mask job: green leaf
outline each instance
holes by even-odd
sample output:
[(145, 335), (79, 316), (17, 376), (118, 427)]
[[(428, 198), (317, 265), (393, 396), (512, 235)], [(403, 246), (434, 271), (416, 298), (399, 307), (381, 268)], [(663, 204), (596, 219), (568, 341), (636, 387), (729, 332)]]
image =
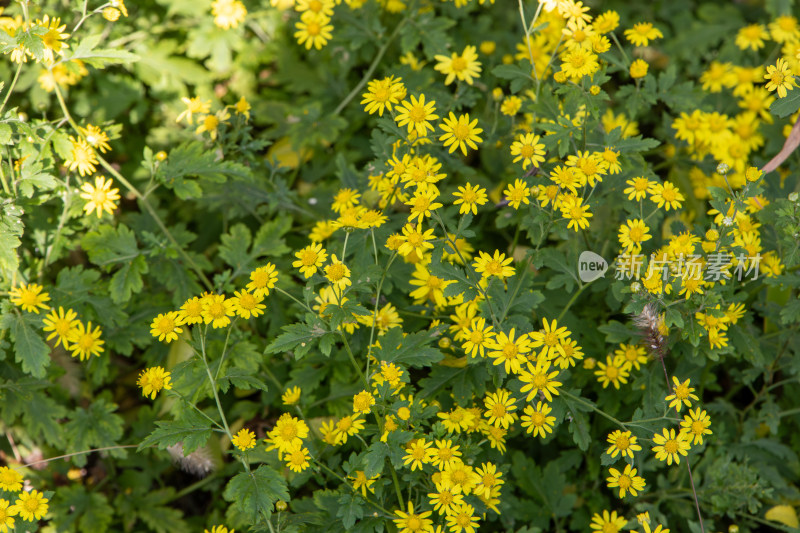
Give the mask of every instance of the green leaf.
[(231, 479), (224, 489), (223, 495), (226, 500), (232, 503), (234, 510), (243, 513), (248, 519), (250, 523), (255, 524), (271, 516), (273, 505), (278, 499), (286, 501), (290, 499), (288, 489), (285, 481), (277, 472), (267, 465), (260, 465), (257, 470), (249, 472), (242, 472)]
[[(205, 150), (203, 143), (198, 141), (189, 141), (171, 150), (166, 161), (159, 165), (156, 174), (156, 179), (167, 187), (173, 190), (180, 199), (198, 198), (202, 196), (202, 181), (214, 183), (224, 183), (229, 175), (248, 179), (251, 175), (249, 169), (241, 164), (220, 160), (215, 150)], [(189, 177), (198, 177), (201, 181), (188, 181)]]
[(140, 254), (134, 232), (123, 224), (119, 224), (116, 228), (108, 224), (104, 224), (94, 231), (88, 232), (81, 241), (81, 245), (93, 263), (99, 266), (104, 266), (115, 263), (131, 261)]
[(800, 90), (795, 89), (788, 91), (786, 96), (782, 98), (779, 98), (772, 103), (770, 107), (770, 113), (779, 117), (782, 118), (786, 117), (796, 112), (800, 107)]
[(209, 420), (192, 410), (186, 409), (178, 420), (170, 421), (156, 421), (158, 427), (139, 444), (137, 452), (149, 446), (156, 446), (160, 449), (164, 449), (175, 444), (182, 442), (184, 455), (188, 455), (206, 443), (212, 434), (212, 427)]
[(255, 258), (267, 257), (272, 258), (280, 256), (292, 250), (286, 244), (283, 236), (288, 233), (292, 226), (293, 218), (286, 216), (280, 216), (262, 225), (254, 237), (252, 249), (252, 253)]
[(11, 125), (7, 123), (0, 122), (0, 144), (5, 145), (11, 144), (12, 135), (13, 131)]
[(124, 50), (107, 49), (97, 48), (98, 45), (103, 38), (103, 34), (96, 34), (85, 38), (78, 43), (71, 51), (68, 49), (62, 62), (66, 62), (79, 59), (88, 64), (101, 69), (110, 64), (129, 63), (140, 60), (138, 56)]
[(42, 379), (46, 374), (46, 369), (50, 362), (49, 354), (50, 348), (38, 333), (31, 326), (34, 320), (38, 322), (39, 318), (35, 315), (11, 313), (4, 317), (4, 327), (9, 329), (14, 346), (15, 358), (17, 362), (21, 364), (23, 372)]
[(381, 473), (384, 470), (385, 460), (389, 453), (389, 448), (387, 444), (379, 441), (370, 445), (364, 456), (364, 470), (366, 478), (370, 478)]
[(20, 238), (24, 231), (24, 225), (21, 218), (23, 212), (21, 208), (8, 199), (0, 204), (0, 275), (8, 279), (11, 272), (15, 272), (19, 266), (19, 259), (16, 251), (21, 244)]
[(297, 358), (306, 354), (311, 348), (315, 339), (319, 338), (328, 333), (321, 321), (314, 320), (313, 324), (302, 323), (287, 325), (281, 329), (285, 332), (280, 335), (269, 345), (265, 349), (265, 354), (274, 353), (280, 353), (294, 350)]
[(103, 533), (107, 531), (113, 520), (114, 510), (102, 492), (89, 492), (81, 485), (72, 485), (59, 488), (53, 500), (53, 520), (59, 531), (78, 531), (88, 533)]
[(138, 293), (143, 287), (142, 274), (147, 273), (149, 269), (148, 264), (144, 256), (140, 255), (130, 261), (123, 264), (122, 268), (115, 273), (112, 277), (109, 284), (110, 298), (116, 303), (123, 303), (130, 300), (132, 293)]
[(243, 224), (239, 223), (232, 226), (227, 234), (223, 234), (220, 238), (219, 256), (231, 267), (238, 273), (248, 270), (253, 261), (253, 256), (248, 252), (252, 239), (251, 231)]
[(605, 341), (612, 344), (628, 342), (632, 338), (636, 337), (636, 331), (615, 320), (611, 320), (606, 324), (598, 327), (597, 329), (606, 335)]
[(169, 488), (145, 493), (136, 503), (136, 516), (146, 524), (149, 528), (157, 533), (173, 533), (177, 531), (186, 531), (191, 529), (182, 518), (184, 513), (176, 509), (167, 506), (165, 505), (173, 499), (174, 489)]
[(427, 330), (415, 333), (409, 333), (404, 338), (401, 328), (391, 328), (381, 339), (381, 346), (374, 354), (377, 360), (412, 366), (429, 366), (441, 360), (443, 356), (439, 349), (426, 346), (438, 338), (438, 332)]
[[(104, 398), (100, 398), (90, 404), (88, 408), (78, 408), (69, 415), (70, 420), (64, 425), (64, 431), (68, 444), (67, 449), (71, 452), (76, 452), (116, 445), (123, 434), (124, 420), (118, 415), (114, 414), (118, 406)], [(86, 464), (86, 455), (81, 454), (73, 456), (73, 462), (80, 467)], [(116, 454), (124, 454), (124, 451), (118, 450), (109, 453)]]
[(511, 81), (510, 86), (511, 93), (516, 93), (533, 82), (533, 78), (530, 71), (528, 71), (516, 64), (503, 64), (497, 66), (492, 70), (492, 74), (497, 77), (503, 79), (507, 79)]
[(32, 394), (26, 405), (27, 422), (29, 429), (29, 435), (35, 438), (42, 438), (51, 445), (55, 446), (59, 445), (62, 438), (62, 427), (59, 420), (67, 415), (67, 409), (55, 400), (51, 398), (41, 391), (37, 391)]
[(219, 383), (223, 392), (227, 392), (229, 383), (240, 389), (245, 390), (257, 389), (267, 391), (268, 389), (267, 385), (260, 379), (252, 375), (249, 371), (237, 368), (231, 368), (226, 371), (226, 375), (219, 379)]
[(47, 190), (53, 189), (58, 184), (53, 176), (42, 172), (43, 165), (40, 161), (35, 163), (22, 165), (20, 171), (18, 184), (22, 195), (28, 198), (32, 197), (36, 189)]
[(349, 530), (354, 526), (356, 521), (364, 517), (364, 511), (361, 498), (354, 494), (343, 494), (338, 502), (339, 506), (337, 516), (342, 519), (345, 530)]

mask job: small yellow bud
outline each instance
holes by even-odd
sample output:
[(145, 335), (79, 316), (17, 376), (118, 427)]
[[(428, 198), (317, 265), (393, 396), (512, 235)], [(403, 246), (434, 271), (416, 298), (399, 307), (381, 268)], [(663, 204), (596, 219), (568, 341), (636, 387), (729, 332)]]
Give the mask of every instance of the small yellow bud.
[(164, 161), (167, 157), (167, 153), (164, 151), (160, 151), (155, 154), (155, 156), (156, 160), (160, 162)]
[(403, 406), (398, 409), (398, 416), (401, 420), (406, 421), (410, 418), (411, 414), (409, 409), (407, 407)]

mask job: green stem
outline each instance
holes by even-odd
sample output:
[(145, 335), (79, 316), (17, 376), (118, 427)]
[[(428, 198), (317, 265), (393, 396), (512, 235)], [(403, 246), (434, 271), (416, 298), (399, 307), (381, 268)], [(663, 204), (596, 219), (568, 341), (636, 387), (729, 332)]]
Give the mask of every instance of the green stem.
[(591, 409), (597, 413), (618, 425), (623, 428), (627, 429), (629, 424), (622, 422), (588, 402), (577, 396), (575, 396), (566, 391), (562, 390), (561, 389), (560, 393), (576, 402), (581, 404)]
[(3, 111), (14, 89), (20, 75), (22, 68), (22, 63), (20, 63), (16, 71), (13, 79), (10, 85), (7, 93), (0, 107), (0, 114)]
[(233, 437), (231, 432), (223, 409), (219, 397), (217, 390), (217, 384), (210, 370), (207, 360), (205, 342), (205, 335), (201, 335), (201, 353), (204, 366), (207, 372), (216, 404), (227, 436), (231, 439)]
[(400, 507), (401, 509), (405, 508), (401, 490), (396, 472), (390, 460), (390, 470), (392, 477), (393, 483)]
[(557, 322), (560, 322), (566, 313), (589, 284), (587, 283), (580, 286), (578, 290), (574, 293), (572, 297), (568, 302), (557, 318)]
[(377, 320), (381, 293), (383, 284), (390, 268), (397, 255), (396, 251), (391, 257), (379, 281), (376, 292), (375, 306), (372, 319), (372, 323), (368, 348), (366, 370), (365, 374), (369, 376), (370, 358), (374, 339), (375, 329), (377, 324)]
[(366, 378), (364, 374), (361, 370), (347, 340), (346, 335), (344, 331), (340, 330), (339, 332), (343, 341), (343, 343), (348, 354), (351, 362), (353, 366), (359, 375), (360, 379), (364, 382), (366, 388), (368, 388), (368, 383)]

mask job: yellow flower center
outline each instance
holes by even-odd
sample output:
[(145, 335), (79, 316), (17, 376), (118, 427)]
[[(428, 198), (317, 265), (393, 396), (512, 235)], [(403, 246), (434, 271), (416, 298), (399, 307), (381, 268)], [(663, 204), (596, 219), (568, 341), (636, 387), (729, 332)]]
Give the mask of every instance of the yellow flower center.
[(316, 251), (312, 250), (306, 250), (302, 252), (300, 260), (304, 266), (309, 266), (314, 265), (317, 261), (318, 255)]
[(516, 345), (512, 343), (507, 343), (504, 347), (502, 351), (504, 357), (509, 360), (515, 358), (518, 353), (518, 349)]
[(675, 454), (678, 450), (678, 444), (676, 440), (674, 439), (668, 439), (664, 445), (664, 449), (670, 454)]
[(630, 442), (628, 437), (625, 435), (621, 435), (615, 440), (615, 445), (618, 449), (622, 450), (626, 450), (629, 446)]
[(411, 108), (408, 113), (410, 120), (416, 123), (424, 122), (426, 115), (425, 107), (418, 105)]
[(535, 151), (534, 146), (527, 144), (521, 147), (520, 151), (520, 155), (524, 158), (528, 159), (532, 157), (534, 155)]
[(468, 138), (470, 133), (470, 129), (468, 125), (463, 123), (461, 124), (457, 124), (453, 129), (452, 133), (454, 137), (460, 140), (464, 140)]
[(462, 57), (458, 56), (459, 57), (454, 58), (451, 63), (451, 67), (454, 72), (461, 72), (467, 68), (467, 64), (466, 60)]
[(306, 32), (307, 32), (309, 36), (316, 36), (320, 34), (321, 29), (319, 24), (315, 22), (309, 22), (306, 26)]
[(534, 412), (531, 416), (531, 421), (533, 425), (538, 426), (542, 426), (545, 422), (545, 415), (542, 413), (538, 411), (534, 411)]

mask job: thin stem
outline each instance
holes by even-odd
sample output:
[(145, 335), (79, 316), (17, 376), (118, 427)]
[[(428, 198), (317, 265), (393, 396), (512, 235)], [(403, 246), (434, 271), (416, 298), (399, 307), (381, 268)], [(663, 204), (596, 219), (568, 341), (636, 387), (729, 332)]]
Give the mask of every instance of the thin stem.
[(364, 384), (368, 387), (368, 383), (366, 378), (364, 374), (361, 370), (347, 340), (346, 335), (344, 331), (340, 330), (339, 332), (342, 338), (343, 343), (348, 354), (351, 362)]
[(217, 384), (211, 372), (206, 358), (205, 335), (201, 335), (201, 354), (203, 363), (208, 375), (215, 400), (226, 433), (229, 438), (232, 439), (232, 435), (223, 409), (219, 397), (217, 390)]
[(562, 390), (561, 389), (560, 393), (576, 402), (588, 407), (597, 413), (618, 425), (624, 428), (627, 428), (629, 424), (622, 422), (588, 402), (577, 396), (573, 395), (566, 391)]
[(274, 290), (286, 296), (310, 312), (316, 314), (308, 305), (295, 297), (286, 291), (275, 286)]
[(393, 483), (398, 500), (399, 506), (400, 504), (401, 509), (405, 507), (400, 486), (399, 483), (396, 472), (390, 460), (390, 470), (392, 477)]
[[(372, 319), (372, 323), (368, 348), (367, 361), (365, 374), (369, 376), (370, 359), (374, 338), (375, 330), (377, 323), (380, 298), (382, 287), (390, 268), (397, 255), (396, 251), (391, 257), (380, 279), (376, 290), (375, 305)], [(376, 262), (377, 260), (377, 254), (376, 256)]]
[(111, 446), (92, 449), (76, 452), (41, 460), (23, 464), (23, 466), (29, 466), (46, 463), (57, 460), (94, 452), (98, 452), (118, 449), (137, 448), (139, 445), (114, 445), (116, 446)]
[(560, 322), (566, 313), (589, 284), (587, 283), (579, 287), (579, 288), (573, 295), (561, 312), (557, 318), (557, 322)]
[(0, 107), (0, 112), (1, 114), (6, 105), (14, 89), (20, 75), (22, 68), (22, 63), (20, 63), (16, 71), (13, 79), (8, 89), (8, 91)]
[(228, 329), (225, 341), (223, 346), (222, 355), (219, 364), (215, 373), (215, 380), (217, 379), (221, 370), (224, 361), (227, 354), (227, 348), (231, 332), (235, 323), (236, 319), (233, 320), (235, 321), (231, 323)]

